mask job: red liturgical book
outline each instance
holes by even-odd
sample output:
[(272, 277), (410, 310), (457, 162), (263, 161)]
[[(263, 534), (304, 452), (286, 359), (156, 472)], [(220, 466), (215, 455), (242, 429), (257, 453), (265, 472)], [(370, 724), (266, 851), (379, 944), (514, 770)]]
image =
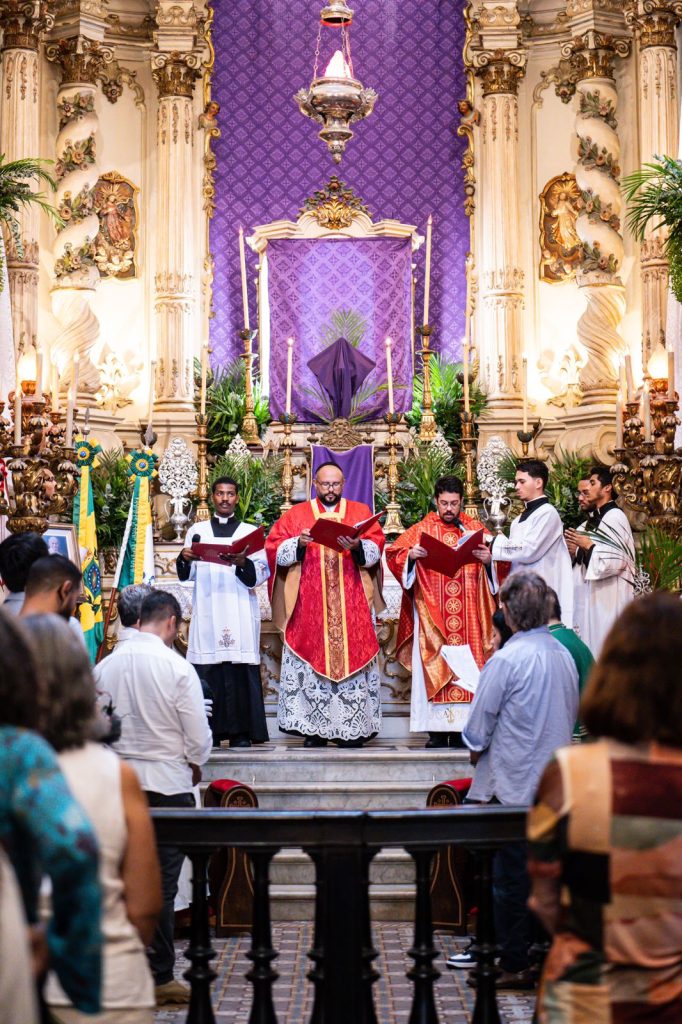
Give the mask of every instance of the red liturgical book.
[(311, 536), (315, 542), (338, 552), (345, 551), (338, 542), (340, 537), (349, 537), (353, 539), (362, 535), (386, 513), (382, 511), (358, 523), (354, 526), (329, 519), (318, 518), (310, 530)]
[(473, 532), (466, 533), (459, 541), (457, 547), (450, 547), (430, 534), (422, 533), (420, 539), (419, 544), (427, 550), (428, 554), (421, 564), (428, 569), (450, 577), (454, 576), (459, 569), (466, 565), (476, 561), (472, 553), (474, 549), (482, 544), (484, 531), (482, 528)]
[(264, 548), (265, 538), (263, 528), (259, 527), (243, 537), (237, 539), (230, 544), (200, 543), (192, 543), (192, 552), (198, 556), (201, 561), (219, 564), (226, 564), (226, 555), (233, 555), (244, 552), (248, 555)]

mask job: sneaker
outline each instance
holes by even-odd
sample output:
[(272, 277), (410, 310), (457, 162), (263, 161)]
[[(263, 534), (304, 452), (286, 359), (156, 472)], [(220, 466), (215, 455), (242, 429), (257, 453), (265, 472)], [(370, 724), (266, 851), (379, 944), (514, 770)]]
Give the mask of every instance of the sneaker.
[(155, 986), (155, 997), (157, 1006), (171, 1005), (188, 1004), (190, 1000), (190, 988), (175, 979), (167, 983)]
[(477, 956), (474, 950), (474, 944), (472, 940), (465, 949), (451, 955), (446, 962), (446, 966), (450, 969), (471, 969), (475, 967), (477, 963)]

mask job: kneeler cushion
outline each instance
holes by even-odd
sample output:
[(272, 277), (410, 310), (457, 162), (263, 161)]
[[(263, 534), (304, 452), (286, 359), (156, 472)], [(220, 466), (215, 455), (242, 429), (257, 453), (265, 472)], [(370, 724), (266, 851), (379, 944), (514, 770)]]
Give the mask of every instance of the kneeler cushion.
[[(217, 936), (226, 936), (250, 931), (252, 922), (253, 877), (250, 860), (243, 850), (232, 847), (224, 847), (215, 852), (209, 863), (209, 891), (215, 914)], [(221, 779), (210, 782), (204, 794), (204, 807), (241, 808), (258, 808), (257, 796), (250, 787), (236, 780)]]
[[(469, 915), (474, 902), (473, 858), (469, 851), (459, 846), (451, 845), (437, 851), (432, 865), (431, 894), (433, 927), (463, 935), (469, 932)], [(435, 785), (428, 794), (426, 803), (429, 808), (438, 808), (461, 805), (470, 789), (472, 778), (449, 780)]]

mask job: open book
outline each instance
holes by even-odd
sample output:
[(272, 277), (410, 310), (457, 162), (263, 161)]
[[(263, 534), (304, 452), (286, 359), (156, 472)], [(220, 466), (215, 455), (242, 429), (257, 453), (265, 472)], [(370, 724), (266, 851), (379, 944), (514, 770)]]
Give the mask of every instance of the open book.
[(339, 544), (340, 537), (357, 538), (363, 534), (386, 513), (382, 511), (365, 519), (353, 526), (330, 519), (318, 518), (310, 530), (311, 537), (315, 542), (338, 552), (343, 552), (343, 548)]
[(458, 684), (464, 689), (474, 694), (477, 688), (480, 672), (473, 655), (471, 647), (467, 645), (442, 645), (440, 653), (455, 676)]
[(202, 561), (217, 564), (227, 564), (227, 557), (244, 552), (248, 555), (263, 549), (265, 542), (263, 527), (259, 527), (248, 534), (229, 543), (202, 543), (196, 542), (192, 543), (192, 551)]
[(421, 565), (425, 568), (452, 577), (464, 566), (476, 561), (472, 553), (474, 549), (483, 544), (484, 529), (480, 528), (474, 531), (469, 531), (463, 534), (455, 547), (449, 546), (428, 533), (423, 532), (418, 543), (428, 551), (427, 557), (421, 560)]

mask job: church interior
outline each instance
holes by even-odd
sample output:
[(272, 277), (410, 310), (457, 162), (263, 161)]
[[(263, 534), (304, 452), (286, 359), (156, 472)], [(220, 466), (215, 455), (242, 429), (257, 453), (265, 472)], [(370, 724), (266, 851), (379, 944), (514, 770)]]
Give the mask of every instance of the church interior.
[[(84, 569), (81, 622), (94, 658), (115, 651), (121, 626), (115, 597), (125, 583), (148, 582), (173, 594), (183, 611), (176, 651), (188, 654), (195, 584), (179, 577), (176, 563), (199, 527), (212, 521), (212, 482), (225, 477), (238, 481), (238, 518), (267, 534), (282, 515), (311, 500), (318, 468), (333, 463), (343, 469), (346, 497), (379, 514), (387, 546), (433, 510), (434, 484), (445, 475), (462, 481), (461, 511), (501, 536), (521, 510), (514, 468), (528, 458), (548, 468), (547, 495), (567, 530), (580, 526), (579, 482), (596, 466), (608, 467), (632, 533), (632, 595), (680, 588), (682, 557), (682, 453), (678, 406), (682, 372), (682, 168), (680, 148), (682, 5), (679, 0), (219, 0), (2, 0), (0, 108), (0, 538), (36, 531)], [(301, 749), (301, 740), (277, 728), (284, 643), (265, 582), (255, 589), (260, 619), (259, 665), (269, 739), (251, 750), (213, 749), (202, 784), (236, 779), (240, 793), (218, 793), (216, 805), (274, 812), (396, 812), (460, 804), (456, 782), (472, 775), (467, 749), (424, 749), (425, 734), (410, 729), (412, 670), (398, 649), (403, 584), (383, 559), (383, 608), (375, 616), (381, 730), (363, 749)], [(368, 868), (370, 904), (384, 959), (401, 958), (411, 936), (420, 859), (389, 842)], [(280, 943), (308, 943), (315, 910), (315, 867), (283, 828), (269, 876), (269, 911)], [(460, 854), (450, 845), (432, 872), (431, 914), (447, 957), (467, 930)], [(216, 916), (223, 973), (230, 942), (244, 950), (260, 876), (244, 862), (237, 837), (232, 887)], [(451, 984), (435, 1006), (425, 995), (416, 1021), (464, 1020), (476, 996)], [(520, 995), (481, 1020), (532, 1020), (532, 1000)], [(395, 985), (395, 1002), (357, 1020), (398, 1021), (412, 998)], [(242, 988), (221, 1007), (235, 1020), (247, 1019)], [(192, 983), (209, 1000), (197, 935)], [(416, 971), (431, 988), (430, 961), (414, 938)], [(300, 1020), (293, 998), (277, 1007), (280, 1020)], [(311, 1013), (310, 988), (300, 981), (297, 999)], [(266, 954), (253, 967), (272, 985)], [(169, 1008), (157, 1020), (185, 1019)]]

